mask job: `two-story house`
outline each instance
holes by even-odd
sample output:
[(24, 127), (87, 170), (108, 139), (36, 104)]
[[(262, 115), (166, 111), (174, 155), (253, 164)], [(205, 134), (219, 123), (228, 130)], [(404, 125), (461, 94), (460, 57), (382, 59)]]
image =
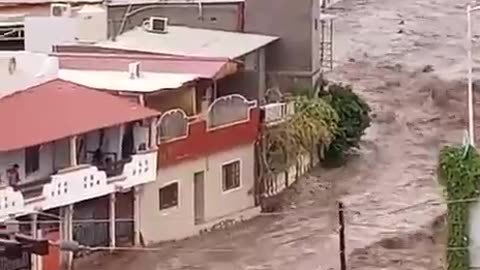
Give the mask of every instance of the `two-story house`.
[[(147, 107), (159, 111), (161, 115), (156, 126), (156, 136), (155, 141), (158, 148), (158, 169), (156, 181), (143, 187), (139, 197), (142, 208), (139, 231), (145, 244), (187, 237), (208, 229), (226, 219), (247, 219), (259, 213), (258, 203), (255, 191), (255, 148), (259, 130), (260, 110), (255, 100), (250, 101), (238, 94), (225, 93), (219, 97), (214, 90), (205, 98), (205, 86), (213, 90), (216, 80), (226, 79), (231, 74), (237, 72), (237, 63), (224, 58), (210, 58), (124, 54), (58, 53), (61, 78), (125, 98)], [(95, 67), (99, 70), (92, 70), (88, 67)]]
[[(52, 233), (64, 240), (76, 240), (87, 245), (98, 244), (91, 235), (103, 231), (107, 244), (115, 246), (120, 233), (139, 243), (140, 236), (140, 214), (141, 209), (139, 195), (142, 185), (156, 180), (157, 172), (157, 153), (155, 127), (159, 112), (109, 94), (59, 79), (55, 79), (6, 96), (0, 99), (0, 124), (2, 128), (0, 142), (0, 222), (28, 223), (34, 236), (40, 230), (47, 238)], [(129, 226), (122, 226), (119, 217), (129, 220)], [(92, 222), (96, 218), (101, 222)]]

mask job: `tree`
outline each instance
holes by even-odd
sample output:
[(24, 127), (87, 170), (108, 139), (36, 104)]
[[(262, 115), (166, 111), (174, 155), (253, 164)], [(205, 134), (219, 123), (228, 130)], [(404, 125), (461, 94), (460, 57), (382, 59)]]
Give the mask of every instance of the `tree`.
[(371, 110), (368, 104), (355, 93), (353, 91), (351, 85), (344, 85), (340, 83), (327, 83), (323, 90), (319, 91), (319, 96), (330, 104), (337, 114), (339, 118), (338, 127), (335, 138), (325, 153), (325, 157), (326, 165), (338, 165), (343, 164), (345, 160), (345, 156), (349, 149), (359, 147), (359, 143), (366, 130), (370, 125), (370, 118), (369, 114)]
[(275, 170), (283, 170), (296, 163), (297, 159), (300, 155), (313, 152), (318, 144), (327, 145), (335, 138), (339, 117), (333, 108), (324, 100), (318, 97), (304, 95), (292, 97), (295, 104), (295, 114), (282, 124), (266, 129), (267, 146), (269, 158), (268, 162), (270, 167)]

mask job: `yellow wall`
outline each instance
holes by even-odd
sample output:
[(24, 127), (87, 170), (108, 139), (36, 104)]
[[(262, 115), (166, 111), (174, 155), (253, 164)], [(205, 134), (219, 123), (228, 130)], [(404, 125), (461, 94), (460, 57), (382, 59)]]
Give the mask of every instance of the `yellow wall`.
[(185, 111), (188, 115), (192, 115), (196, 114), (195, 93), (195, 89), (192, 87), (184, 87), (179, 89), (167, 90), (162, 90), (157, 93), (146, 96), (145, 101), (146, 106), (155, 109), (159, 111), (164, 112), (171, 109), (180, 108)]

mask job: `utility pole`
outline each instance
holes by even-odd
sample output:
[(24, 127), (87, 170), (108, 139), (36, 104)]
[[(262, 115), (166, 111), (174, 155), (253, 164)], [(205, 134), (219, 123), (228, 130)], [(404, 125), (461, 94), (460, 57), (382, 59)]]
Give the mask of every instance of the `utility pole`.
[(342, 202), (338, 202), (338, 218), (340, 227), (339, 234), (339, 246), (340, 266), (340, 270), (346, 270), (346, 262), (345, 241), (345, 232), (344, 211), (344, 206)]

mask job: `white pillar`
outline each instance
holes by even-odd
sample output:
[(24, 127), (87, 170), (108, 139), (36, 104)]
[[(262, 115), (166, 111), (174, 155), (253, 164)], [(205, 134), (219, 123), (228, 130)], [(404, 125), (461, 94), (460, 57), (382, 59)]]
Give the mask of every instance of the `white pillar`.
[(473, 146), (475, 146), (475, 138), (474, 113), (473, 106), (474, 108), (473, 91), (473, 70), (472, 47), (472, 28), (471, 15), (472, 9), (470, 5), (468, 5), (467, 8), (467, 49), (467, 54), (468, 60), (467, 58), (468, 78), (468, 90), (467, 94), (468, 98), (468, 102), (467, 106), (468, 110), (468, 127), (470, 143)]
[(72, 136), (69, 140), (69, 144), (70, 162), (70, 166), (73, 167), (77, 166), (78, 163), (77, 158), (77, 148), (76, 141), (77, 137), (76, 136)]
[[(37, 266), (36, 270), (43, 270), (43, 256), (36, 256), (36, 268)], [(41, 229), (38, 229), (37, 232), (37, 238), (42, 239), (43, 239), (43, 233)]]
[(265, 102), (265, 94), (267, 86), (266, 85), (266, 65), (265, 50), (266, 49), (262, 48), (258, 51), (258, 80), (258, 99), (259, 105), (263, 105)]
[(116, 246), (116, 232), (115, 228), (116, 222), (116, 209), (115, 207), (116, 195), (115, 193), (111, 193), (110, 196), (110, 213), (109, 217), (110, 233), (110, 246), (113, 250)]
[[(67, 234), (66, 232), (67, 238), (68, 241), (72, 241), (73, 239), (73, 204), (66, 206), (67, 215), (66, 220), (67, 220), (66, 225)], [(69, 252), (68, 255), (68, 269), (71, 270), (73, 266), (73, 258), (74, 254), (71, 252)], [(75, 167), (76, 165), (76, 157), (75, 159)], [(76, 146), (75, 148), (75, 154), (76, 152)]]
[[(32, 238), (39, 238), (38, 235), (38, 226), (37, 219), (38, 215), (35, 213), (33, 214), (31, 214), (31, 222), (30, 227), (31, 231), (30, 233)], [(39, 256), (32, 254), (31, 257), (32, 266), (32, 270), (38, 270), (39, 268), (39, 263), (38, 258)]]
[(140, 200), (139, 195), (140, 197), (140, 191), (141, 191), (139, 186), (135, 186), (133, 189), (134, 197), (133, 203), (134, 227), (134, 245), (136, 246), (140, 246)]
[(150, 121), (150, 146), (149, 144), (150, 149), (156, 149), (157, 145), (157, 125), (158, 121), (157, 118), (152, 118)]
[[(61, 208), (60, 209), (61, 224), (60, 225), (60, 240), (69, 241), (73, 241), (73, 205), (68, 205)], [(73, 262), (73, 252), (63, 252), (61, 257), (61, 261), (62, 269), (71, 269)]]

